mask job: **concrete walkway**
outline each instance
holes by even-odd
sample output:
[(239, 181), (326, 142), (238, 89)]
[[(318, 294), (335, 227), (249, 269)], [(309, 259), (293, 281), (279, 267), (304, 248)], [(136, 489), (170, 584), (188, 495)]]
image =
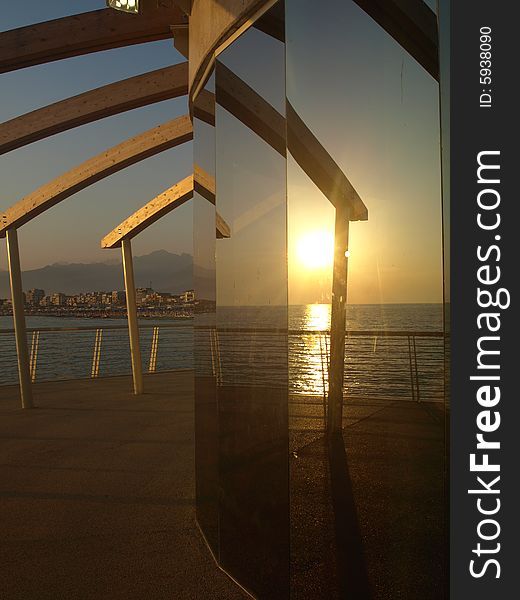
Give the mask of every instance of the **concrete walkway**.
[(17, 387), (0, 386), (0, 599), (5, 600), (133, 600), (236, 600), (245, 597), (215, 565), (196, 528), (194, 517), (194, 461), (192, 372), (178, 372), (174, 374), (159, 374), (145, 378), (146, 394), (138, 398), (131, 394), (131, 380), (125, 377), (36, 384), (35, 389), (36, 410), (21, 411)]
[[(35, 384), (36, 410), (20, 410), (17, 387), (0, 386), (0, 600), (207, 600), (240, 600), (244, 595), (215, 565), (197, 530), (194, 517), (194, 428), (192, 372), (160, 373), (145, 378), (146, 395), (133, 397), (130, 378), (123, 377)], [(444, 597), (445, 566), (444, 443), (444, 415), (441, 406), (374, 399), (351, 400), (345, 405), (343, 437), (328, 439), (323, 436), (323, 407), (319, 402), (303, 405), (300, 398), (290, 400), (291, 571), (291, 599), (296, 600), (389, 600), (438, 600)]]

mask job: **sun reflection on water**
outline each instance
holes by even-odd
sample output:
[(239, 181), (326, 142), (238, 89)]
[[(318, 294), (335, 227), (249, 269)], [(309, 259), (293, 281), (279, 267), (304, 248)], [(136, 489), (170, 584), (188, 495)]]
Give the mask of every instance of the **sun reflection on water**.
[[(327, 388), (328, 371), (327, 367), (328, 361), (328, 334), (303, 334), (293, 341), (298, 347), (293, 349), (295, 362), (292, 367), (295, 369), (293, 381), (297, 381), (298, 393), (313, 395), (323, 393), (323, 387)], [(310, 304), (305, 307), (305, 313), (302, 322), (302, 330), (325, 331), (330, 328), (330, 304)]]
[(321, 331), (328, 330), (330, 326), (330, 314), (331, 304), (311, 304), (306, 306), (303, 327), (305, 329)]

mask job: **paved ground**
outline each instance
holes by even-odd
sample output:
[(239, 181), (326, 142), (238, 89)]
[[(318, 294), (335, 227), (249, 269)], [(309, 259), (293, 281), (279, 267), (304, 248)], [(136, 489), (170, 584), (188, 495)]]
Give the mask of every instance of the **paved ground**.
[[(146, 395), (133, 397), (129, 377), (36, 384), (35, 391), (36, 410), (21, 411), (15, 387), (0, 387), (0, 600), (193, 600), (240, 600), (244, 595), (214, 564), (196, 528), (194, 517), (194, 439), (192, 373), (156, 374), (145, 379)], [(343, 439), (327, 440), (324, 436), (321, 403), (305, 407), (297, 402), (291, 404), (291, 600), (375, 599), (380, 600), (439, 600), (444, 597), (444, 506), (443, 414), (438, 405), (365, 399), (347, 403)]]
[(0, 386), (0, 599), (5, 600), (138, 600), (238, 600), (244, 597), (227, 577), (215, 566), (196, 528), (194, 517), (193, 403), (191, 373), (159, 374), (145, 380), (147, 394), (138, 398), (130, 394), (131, 384), (127, 377), (35, 384), (36, 409), (27, 412), (19, 409), (16, 388)]
[[(293, 567), (291, 576), (292, 600), (310, 600), (320, 598), (331, 600), (441, 600), (448, 597), (445, 585), (447, 581), (446, 559), (447, 555), (444, 455), (444, 413), (441, 405), (393, 400), (360, 399), (346, 402), (343, 435), (331, 440), (303, 425), (302, 410), (294, 409), (292, 421), (291, 494), (291, 560)], [(300, 446), (294, 449), (295, 440)]]

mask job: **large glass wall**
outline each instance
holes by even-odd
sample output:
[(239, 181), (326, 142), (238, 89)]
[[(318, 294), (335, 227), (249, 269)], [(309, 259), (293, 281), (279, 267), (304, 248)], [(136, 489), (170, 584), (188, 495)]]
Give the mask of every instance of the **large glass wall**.
[(442, 161), (443, 230), (444, 282), (444, 319), (445, 341), (445, 391), (446, 403), (449, 404), (450, 396), (450, 353), (451, 347), (450, 342), (451, 324), (450, 255), (450, 126), (450, 37), (451, 27), (450, 18), (451, 0), (440, 0), (438, 16), (439, 25), (440, 99), (441, 133)]
[(195, 198), (196, 288), (200, 302), (196, 318), (197, 510), (199, 523), (220, 565), (257, 598), (267, 599), (437, 599), (443, 597), (441, 582), (446, 580), (445, 513), (443, 274), (439, 106), (434, 3), (414, 4), (414, 16), (382, 14), (379, 3), (331, 0), (317, 6), (313, 0), (279, 1), (217, 57), (214, 75), (194, 106), (196, 166), (215, 176), (212, 196), (199, 184)]
[[(450, 426), (451, 420), (450, 414), (451, 404), (451, 291), (450, 280), (451, 276), (450, 261), (450, 214), (451, 208), (450, 191), (451, 187), (450, 174), (450, 50), (451, 28), (451, 0), (438, 0), (439, 47), (439, 61), (440, 71), (439, 76), (440, 96), (441, 138), (442, 190), (443, 222), (443, 256), (444, 278), (444, 349), (445, 435), (445, 493), (446, 519), (449, 524), (450, 498), (450, 458), (451, 436)], [(446, 573), (449, 573), (449, 526), (445, 527), (445, 551)], [(445, 586), (445, 596), (449, 597), (449, 579), (446, 575)]]
[[(337, 208), (311, 170), (305, 170), (288, 143), (289, 303), (294, 327), (303, 330), (291, 350), (291, 463), (292, 531), (291, 544), (293, 597), (362, 598), (441, 598), (443, 591), (430, 583), (444, 580), (444, 457), (442, 244), (438, 85), (435, 75), (435, 55), (417, 52), (419, 37), (436, 30), (436, 16), (427, 4), (417, 6), (421, 26), (395, 32), (375, 3), (331, 0), (317, 6), (312, 0), (286, 0), (287, 101), (348, 180), (368, 210), (368, 220), (351, 221), (348, 260), (345, 366), (342, 435), (322, 435), (331, 397), (325, 365), (330, 365), (329, 336), (308, 330), (327, 330), (330, 326), (334, 240), (337, 235)], [(429, 42), (420, 39), (422, 47), (429, 48)]]
[(195, 102), (193, 123), (194, 135), (194, 165), (195, 189), (193, 201), (194, 229), (194, 288), (196, 301), (194, 319), (194, 367), (196, 459), (196, 494), (197, 520), (214, 554), (218, 558), (218, 491), (219, 487), (218, 432), (218, 417), (216, 391), (217, 363), (216, 326), (216, 283), (215, 260), (216, 228), (215, 195), (215, 107), (214, 76), (211, 76)]
[[(215, 73), (216, 222), (226, 232), (217, 239), (213, 255), (216, 274), (214, 293), (215, 313), (210, 304), (202, 318), (198, 315), (199, 330), (197, 354), (202, 357), (206, 351), (211, 357), (211, 368), (197, 365), (196, 394), (200, 425), (196, 434), (206, 436), (208, 443), (198, 441), (198, 486), (199, 522), (222, 567), (258, 598), (287, 598), (289, 594), (289, 514), (287, 394), (288, 385), (287, 346), (287, 256), (285, 125), (285, 48), (280, 36), (280, 22), (283, 30), (283, 7), (276, 6), (258, 21), (258, 27), (249, 29), (216, 58)], [(215, 228), (215, 216), (206, 203), (198, 213), (201, 227), (197, 235), (203, 256), (198, 259), (199, 267), (212, 253), (211, 244), (199, 239)]]

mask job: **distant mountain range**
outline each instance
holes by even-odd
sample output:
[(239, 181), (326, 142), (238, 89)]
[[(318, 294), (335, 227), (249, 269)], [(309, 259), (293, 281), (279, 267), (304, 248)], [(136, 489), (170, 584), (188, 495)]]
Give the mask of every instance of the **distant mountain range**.
[[(113, 260), (103, 263), (57, 263), (40, 268), (23, 272), (23, 285), (24, 291), (33, 288), (44, 289), (47, 294), (54, 292), (62, 292), (66, 294), (73, 294), (89, 291), (108, 291), (124, 289), (122, 266), (120, 261)], [(191, 255), (183, 253), (179, 255), (163, 250), (159, 250), (147, 255), (134, 257), (134, 270), (137, 287), (147, 287), (151, 286), (154, 290), (162, 292), (179, 293), (193, 287), (193, 260)], [(8, 272), (0, 270), (0, 298), (10, 297), (9, 281)]]

